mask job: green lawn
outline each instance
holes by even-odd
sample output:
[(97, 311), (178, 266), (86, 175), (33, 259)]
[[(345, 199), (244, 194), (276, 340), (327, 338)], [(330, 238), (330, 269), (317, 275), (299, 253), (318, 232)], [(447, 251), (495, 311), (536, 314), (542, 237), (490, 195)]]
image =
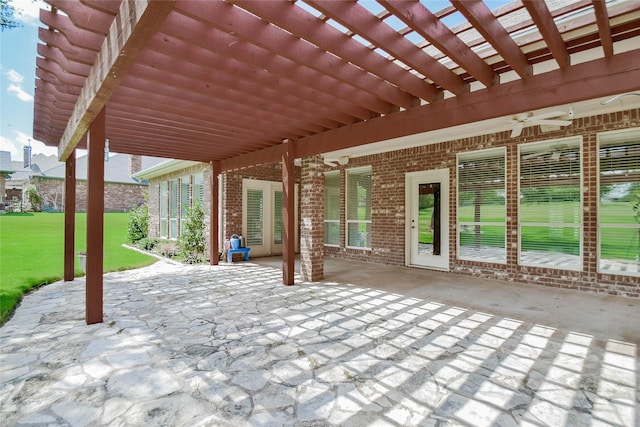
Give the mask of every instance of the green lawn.
[[(24, 293), (34, 287), (62, 279), (64, 267), (63, 263), (64, 243), (64, 213), (39, 213), (25, 214), (8, 214), (0, 216), (0, 325), (8, 318)], [(129, 220), (129, 213), (105, 213), (104, 249), (104, 271), (115, 271), (151, 265), (157, 259), (122, 247), (126, 240), (127, 227)], [(76, 253), (86, 248), (86, 213), (77, 213), (76, 218)], [(76, 258), (75, 276), (83, 275)]]

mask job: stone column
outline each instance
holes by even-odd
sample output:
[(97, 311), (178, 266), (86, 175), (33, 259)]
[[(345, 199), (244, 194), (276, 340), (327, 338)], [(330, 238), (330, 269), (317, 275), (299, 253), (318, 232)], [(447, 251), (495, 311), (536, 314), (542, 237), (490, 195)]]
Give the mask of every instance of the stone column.
[(303, 281), (320, 281), (324, 275), (323, 269), (324, 247), (324, 176), (323, 171), (324, 167), (322, 155), (302, 159), (302, 186), (300, 198), (301, 202), (301, 214), (300, 229), (301, 235), (300, 248), (301, 270)]

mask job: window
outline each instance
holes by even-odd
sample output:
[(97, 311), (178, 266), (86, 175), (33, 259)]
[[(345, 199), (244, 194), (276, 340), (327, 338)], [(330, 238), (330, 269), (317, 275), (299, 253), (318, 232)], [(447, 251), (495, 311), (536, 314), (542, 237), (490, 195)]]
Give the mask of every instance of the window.
[(599, 258), (598, 271), (617, 274), (639, 275), (640, 253), (640, 128), (616, 132), (612, 132), (598, 135), (599, 149), (599, 188), (598, 233)]
[(159, 192), (159, 204), (160, 202), (159, 210), (160, 214), (159, 235), (162, 238), (166, 238), (168, 235), (168, 204), (169, 200), (168, 193), (168, 182), (161, 182)]
[(273, 193), (273, 221), (274, 225), (273, 232), (273, 244), (278, 245), (283, 244), (283, 191), (275, 190)]
[(332, 246), (340, 246), (340, 172), (331, 172), (325, 174), (324, 205), (324, 244)]
[(506, 263), (506, 211), (505, 196), (506, 192), (505, 183), (505, 149), (493, 150), (460, 154), (458, 158), (458, 259), (481, 261), (497, 263)]
[(371, 245), (370, 241), (371, 237), (371, 167), (347, 170), (346, 212), (347, 238), (347, 247), (371, 249)]
[(184, 228), (188, 214), (187, 213), (190, 206), (190, 176), (180, 178), (180, 231)]
[(524, 265), (576, 270), (582, 269), (582, 258), (581, 231), (582, 227), (581, 168), (581, 138), (573, 138), (559, 141), (521, 145), (519, 149), (519, 234), (520, 242), (519, 264)]
[(247, 220), (247, 234), (246, 239), (247, 246), (260, 246), (264, 244), (263, 228), (264, 214), (264, 193), (262, 189), (247, 189), (246, 195), (247, 201), (246, 222)]
[(192, 195), (193, 199), (198, 199), (204, 206), (204, 187), (203, 174), (199, 173), (192, 176), (193, 188)]
[(173, 180), (169, 182), (170, 193), (169, 191), (169, 238), (178, 238), (178, 180)]

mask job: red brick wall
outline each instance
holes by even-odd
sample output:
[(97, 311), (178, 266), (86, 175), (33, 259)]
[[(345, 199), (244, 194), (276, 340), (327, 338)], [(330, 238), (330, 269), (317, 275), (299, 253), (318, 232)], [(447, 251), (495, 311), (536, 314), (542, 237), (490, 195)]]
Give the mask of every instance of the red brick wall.
[[(133, 206), (137, 206), (146, 202), (147, 185), (131, 184), (105, 182), (105, 212), (128, 212)], [(64, 210), (64, 180), (38, 177), (33, 177), (32, 179), (43, 199), (45, 203), (49, 202), (51, 206), (56, 205), (58, 210)], [(86, 200), (87, 190), (87, 185), (86, 181), (76, 181), (76, 212), (84, 212), (87, 208)]]
[[(602, 115), (574, 120), (572, 125), (555, 132), (541, 133), (538, 127), (525, 128), (519, 138), (511, 138), (508, 131), (352, 159), (347, 166), (338, 167), (341, 171), (341, 248), (325, 247), (325, 255), (334, 257), (401, 266), (405, 264), (405, 174), (409, 172), (448, 168), (450, 173), (449, 238), (449, 248), (450, 270), (456, 273), (473, 276), (499, 279), (519, 283), (533, 284), (634, 297), (640, 297), (640, 278), (628, 276), (597, 273), (597, 168), (596, 133), (606, 131), (640, 126), (640, 109), (618, 113)], [(522, 143), (557, 139), (576, 135), (583, 136), (583, 158), (584, 214), (583, 271), (575, 271), (519, 266), (517, 224), (518, 213), (517, 172), (517, 145)], [(507, 265), (459, 260), (456, 256), (456, 220), (457, 214), (456, 153), (506, 146), (507, 166)], [(345, 170), (361, 166), (372, 166), (372, 247), (370, 251), (344, 248), (344, 206)]]

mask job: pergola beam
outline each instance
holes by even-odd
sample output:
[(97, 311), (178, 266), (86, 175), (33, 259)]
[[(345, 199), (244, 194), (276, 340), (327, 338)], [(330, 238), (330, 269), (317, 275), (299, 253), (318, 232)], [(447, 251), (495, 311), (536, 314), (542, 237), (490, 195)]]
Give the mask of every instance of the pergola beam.
[(160, 27), (169, 13), (174, 8), (175, 0), (160, 1), (156, 0), (123, 0), (118, 15), (112, 24), (76, 103), (72, 114), (58, 146), (58, 156), (61, 161), (65, 161), (85, 134), (93, 121), (103, 108), (139, 54)]

